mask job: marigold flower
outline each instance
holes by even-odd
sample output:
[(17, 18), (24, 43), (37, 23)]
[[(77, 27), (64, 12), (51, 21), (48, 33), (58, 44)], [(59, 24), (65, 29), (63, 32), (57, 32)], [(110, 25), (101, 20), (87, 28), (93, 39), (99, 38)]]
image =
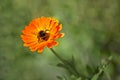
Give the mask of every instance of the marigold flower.
[(22, 33), (21, 37), (24, 43), (24, 47), (25, 46), (29, 47), (31, 51), (36, 51), (37, 49), (40, 54), (47, 45), (48, 48), (52, 48), (52, 46), (57, 46), (58, 44), (58, 42), (54, 41), (58, 38), (60, 38), (64, 36), (64, 34), (62, 33), (60, 33), (60, 31), (62, 28), (62, 24), (59, 24), (58, 20), (57, 20), (53, 18), (47, 17), (49, 18), (44, 17), (38, 18), (31, 21), (29, 25), (26, 26), (24, 30), (22, 30)]

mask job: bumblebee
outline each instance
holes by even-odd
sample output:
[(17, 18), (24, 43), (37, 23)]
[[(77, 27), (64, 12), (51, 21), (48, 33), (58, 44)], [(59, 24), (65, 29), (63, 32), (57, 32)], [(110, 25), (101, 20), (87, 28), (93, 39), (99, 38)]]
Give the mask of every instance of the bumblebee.
[(42, 30), (38, 33), (37, 39), (38, 37), (38, 42), (41, 41), (47, 41), (48, 40), (50, 35), (49, 30), (44, 30), (46, 31)]

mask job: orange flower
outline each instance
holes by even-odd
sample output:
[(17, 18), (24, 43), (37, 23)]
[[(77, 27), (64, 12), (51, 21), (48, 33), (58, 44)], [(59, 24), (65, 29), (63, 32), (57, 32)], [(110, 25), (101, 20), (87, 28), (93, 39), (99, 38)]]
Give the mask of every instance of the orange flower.
[(62, 24), (59, 24), (58, 20), (57, 20), (53, 18), (47, 17), (49, 18), (43, 17), (39, 18), (38, 18), (31, 21), (29, 25), (25, 27), (26, 28), (22, 31), (23, 35), (22, 33), (21, 37), (24, 43), (24, 47), (25, 46), (29, 47), (31, 51), (36, 51), (37, 49), (40, 54), (47, 45), (48, 48), (52, 48), (53, 45), (56, 46), (58, 45), (58, 42), (54, 41), (58, 38), (60, 38), (64, 36), (64, 34), (62, 33), (60, 33), (60, 31), (62, 28)]

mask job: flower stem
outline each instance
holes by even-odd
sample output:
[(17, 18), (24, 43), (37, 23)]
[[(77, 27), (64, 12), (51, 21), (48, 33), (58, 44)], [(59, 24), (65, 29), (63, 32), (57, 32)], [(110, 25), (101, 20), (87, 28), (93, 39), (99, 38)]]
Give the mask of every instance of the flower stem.
[(50, 49), (53, 53), (59, 60), (65, 64), (68, 62), (66, 61), (62, 58), (55, 52), (53, 48), (50, 48)]
[(57, 58), (62, 62), (63, 62), (67, 69), (72, 73), (77, 76), (79, 76), (79, 74), (74, 66), (75, 65), (73, 65), (69, 62), (60, 57), (54, 50), (55, 49), (51, 48), (50, 49)]
[(82, 77), (82, 79), (86, 79), (87, 77), (79, 73), (75, 67), (75, 65), (70, 62), (66, 60), (65, 60), (59, 56), (57, 52), (52, 48), (49, 49), (53, 52), (53, 53), (65, 66), (68, 71), (70, 71), (70, 73), (71, 73), (77, 77)]

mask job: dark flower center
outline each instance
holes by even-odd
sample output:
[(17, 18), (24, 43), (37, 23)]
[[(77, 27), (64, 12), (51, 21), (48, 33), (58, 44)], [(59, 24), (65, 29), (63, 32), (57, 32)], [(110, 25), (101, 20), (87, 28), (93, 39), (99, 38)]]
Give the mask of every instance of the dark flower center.
[(43, 40), (46, 41), (49, 39), (50, 33), (48, 33), (45, 31), (41, 30), (38, 34), (37, 39), (38, 37), (38, 41), (42, 40), (43, 42)]
[(46, 35), (45, 31), (41, 31), (38, 33), (40, 37), (45, 37), (45, 33)]

